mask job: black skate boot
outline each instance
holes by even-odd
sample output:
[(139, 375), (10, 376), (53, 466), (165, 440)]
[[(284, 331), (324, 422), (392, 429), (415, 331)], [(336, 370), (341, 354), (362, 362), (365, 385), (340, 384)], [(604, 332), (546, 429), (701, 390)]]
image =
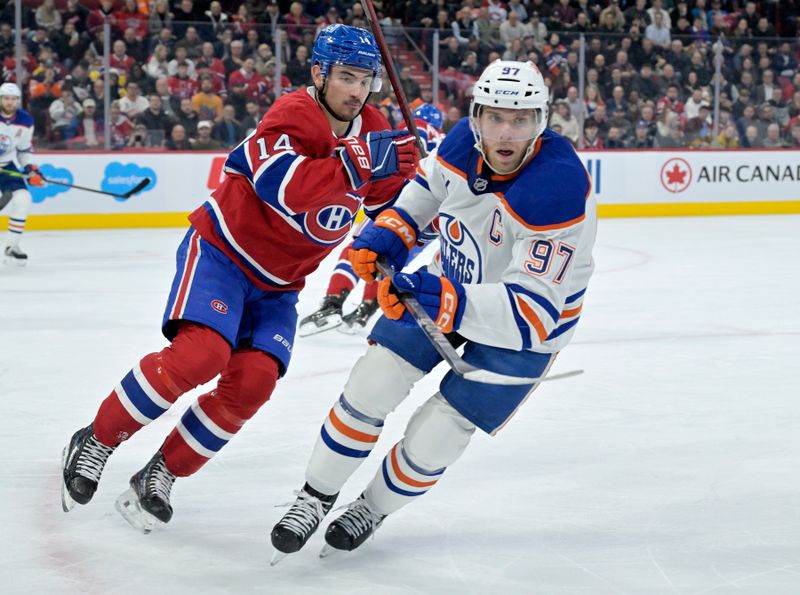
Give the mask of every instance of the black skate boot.
[(328, 527), (325, 534), (326, 545), (319, 556), (324, 557), (333, 553), (337, 550), (346, 551), (351, 551), (357, 548), (367, 540), (377, 529), (386, 517), (373, 511), (368, 505), (362, 494), (358, 499), (350, 504), (345, 512), (332, 522)]
[(62, 486), (62, 507), (65, 512), (69, 512), (77, 502), (82, 505), (87, 504), (92, 498), (97, 488), (101, 474), (108, 459), (115, 449), (104, 445), (98, 441), (93, 432), (93, 425), (91, 424), (85, 428), (78, 430), (72, 437), (68, 445), (63, 449), (62, 460), (63, 481)]
[(21, 267), (26, 265), (28, 257), (18, 246), (6, 246), (4, 253), (5, 257), (5, 263), (7, 264)]
[(365, 327), (372, 316), (379, 308), (378, 300), (366, 300), (361, 302), (355, 310), (342, 317), (342, 325), (339, 330), (346, 333), (354, 333), (359, 329)]
[(170, 493), (176, 478), (166, 467), (163, 455), (159, 450), (145, 467), (135, 474), (130, 481), (130, 488), (117, 499), (116, 508), (132, 526), (146, 534), (150, 533), (158, 524), (164, 524), (170, 521), (173, 511), (170, 502)]
[(350, 291), (347, 290), (338, 295), (326, 295), (321, 304), (320, 309), (301, 320), (298, 332), (299, 336), (308, 336), (338, 327), (342, 322), (342, 306)]
[(295, 492), (297, 499), (289, 510), (273, 528), (271, 534), (271, 541), (276, 550), (271, 561), (271, 565), (275, 565), (286, 555), (299, 551), (317, 529), (321, 521), (330, 510), (339, 494), (325, 495), (313, 489), (306, 483), (299, 492)]

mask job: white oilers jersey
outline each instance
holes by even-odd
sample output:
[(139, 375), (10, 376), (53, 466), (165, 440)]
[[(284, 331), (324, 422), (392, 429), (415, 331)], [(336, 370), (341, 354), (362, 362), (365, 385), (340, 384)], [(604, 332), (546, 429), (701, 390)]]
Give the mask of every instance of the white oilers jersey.
[(33, 117), (27, 112), (19, 108), (13, 117), (9, 119), (0, 114), (0, 167), (4, 166), (11, 162), (17, 161), (23, 167), (31, 162), (33, 127)]
[(532, 158), (517, 174), (506, 176), (492, 175), (476, 148), (466, 117), (452, 129), (439, 148), (422, 161), (416, 179), (404, 189), (395, 207), (410, 215), (421, 229), (438, 217), (441, 246), (429, 270), (464, 283), (467, 300), (458, 333), (471, 341), (501, 348), (542, 352), (558, 352), (568, 343), (578, 322), (587, 285), (594, 268), (592, 254), (596, 228), (596, 206), (587, 172), (569, 143), (559, 135), (548, 129), (537, 141)]

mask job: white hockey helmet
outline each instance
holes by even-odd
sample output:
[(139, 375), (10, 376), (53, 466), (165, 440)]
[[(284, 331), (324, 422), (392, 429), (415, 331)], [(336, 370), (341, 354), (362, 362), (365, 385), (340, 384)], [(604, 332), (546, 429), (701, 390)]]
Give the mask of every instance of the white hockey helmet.
[(534, 147), (537, 139), (545, 130), (548, 119), (549, 91), (539, 70), (532, 62), (504, 61), (499, 59), (486, 67), (473, 88), (468, 120), (476, 142), (475, 147), (484, 156), (479, 119), (481, 106), (485, 106), (518, 110), (534, 110), (535, 124), (534, 129), (525, 131), (525, 137), (516, 140), (530, 140), (526, 153), (515, 171), (524, 164)]
[(21, 92), (19, 87), (15, 83), (7, 82), (0, 85), (0, 97), (5, 96), (10, 96), (14, 97), (21, 98)]

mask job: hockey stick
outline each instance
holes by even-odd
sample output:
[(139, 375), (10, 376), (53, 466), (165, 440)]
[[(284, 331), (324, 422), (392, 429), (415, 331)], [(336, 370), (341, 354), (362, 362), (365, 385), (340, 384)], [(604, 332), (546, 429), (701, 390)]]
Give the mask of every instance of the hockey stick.
[[(39, 174), (43, 181), (49, 184), (53, 184), (99, 194), (120, 198), (127, 200), (132, 196), (142, 191), (145, 187), (151, 183), (150, 178), (144, 178), (132, 189), (124, 193), (115, 193), (67, 183), (47, 178)], [(25, 179), (29, 179), (32, 174), (25, 174), (21, 172), (0, 169), (0, 174), (8, 175)]]
[[(584, 370), (578, 370), (541, 377), (523, 377), (511, 376), (476, 367), (468, 363), (460, 356), (415, 297), (407, 293), (398, 293), (399, 298), (406, 307), (436, 350), (455, 373), (468, 380), (489, 384), (508, 385), (519, 385), (530, 384), (561, 379), (581, 374)], [(379, 271), (385, 276), (391, 278), (395, 272), (385, 262), (379, 259), (376, 264)]]
[(370, 27), (376, 40), (396, 98), (398, 103), (408, 130), (415, 136), (421, 157), (425, 157), (427, 154), (426, 148), (420, 137), (417, 127), (411, 114), (405, 94), (403, 89), (399, 82), (389, 50), (376, 15), (372, 0), (360, 0), (363, 7)]

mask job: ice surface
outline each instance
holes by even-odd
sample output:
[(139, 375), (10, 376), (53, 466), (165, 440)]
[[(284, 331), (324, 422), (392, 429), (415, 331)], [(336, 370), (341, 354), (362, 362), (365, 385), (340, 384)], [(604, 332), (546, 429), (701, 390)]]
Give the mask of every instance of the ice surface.
[[(223, 451), (194, 477), (178, 481), (172, 494), (176, 513), (170, 525), (145, 537), (131, 529), (112, 506), (131, 475), (146, 462), (198, 391), (193, 392), (113, 454), (93, 502), (64, 515), (59, 502), (59, 458), (72, 431), (90, 422), (100, 401), (141, 356), (165, 345), (158, 328), (183, 230), (142, 230), (26, 233), (23, 245), (31, 257), (27, 269), (0, 268), (0, 576), (2, 593), (127, 593), (426, 594), (430, 593), (653, 594), (800, 594), (800, 316), (796, 300), (800, 290), (800, 216), (606, 220), (601, 221), (596, 252), (598, 266), (574, 341), (560, 356), (553, 372), (585, 368), (584, 376), (542, 386), (498, 437), (479, 436), (432, 492), (388, 519), (372, 540), (356, 553), (320, 560), (321, 534), (315, 535), (303, 551), (270, 568), (269, 531), (303, 482), (303, 471), (321, 423), (365, 344), (364, 337), (331, 332), (297, 340), (291, 371), (280, 383), (272, 399)], [(345, 487), (340, 503), (355, 498), (375, 471), (384, 453), (401, 435), (410, 413), (435, 390), (442, 370), (435, 371), (390, 418), (375, 452)], [(315, 309), (335, 260), (335, 252), (311, 279), (298, 307), (302, 317)]]

